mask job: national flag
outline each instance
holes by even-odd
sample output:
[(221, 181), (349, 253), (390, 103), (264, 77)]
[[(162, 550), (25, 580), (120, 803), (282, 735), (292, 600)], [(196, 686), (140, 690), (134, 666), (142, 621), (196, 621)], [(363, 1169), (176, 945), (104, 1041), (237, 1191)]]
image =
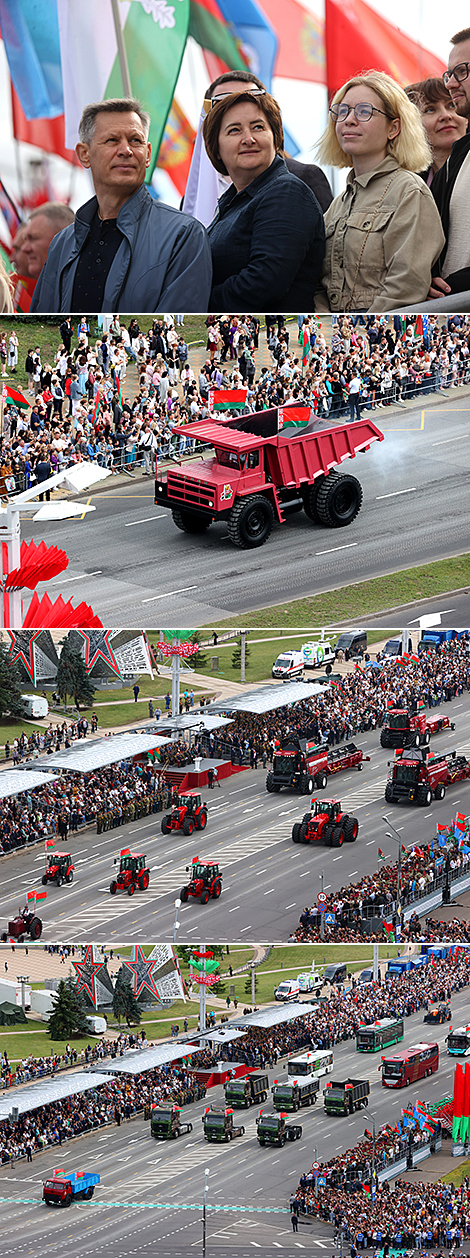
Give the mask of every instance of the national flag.
[(371, 1198), (372, 1193), (371, 1192), (371, 1187), (370, 1185), (362, 1184), (361, 1186), (364, 1193), (368, 1198)]
[(94, 408), (92, 413), (92, 417), (91, 421), (94, 426), (100, 414), (102, 398), (98, 389), (95, 396), (95, 403)]
[(460, 840), (459, 845), (459, 850), (460, 850), (465, 854), (469, 854), (470, 852), (470, 847), (469, 847), (463, 843), (463, 840)]
[(457, 812), (456, 817), (456, 823), (461, 822), (463, 827), (465, 824), (467, 819), (465, 815), (459, 812)]
[[(289, 406), (278, 408), (278, 431), (289, 437), (294, 436), (307, 429), (311, 419), (311, 408), (304, 406)], [(285, 431), (290, 428), (293, 431)]]
[(264, 83), (268, 91), (271, 91), (271, 83), (279, 42), (272, 25), (271, 0), (266, 5), (266, 11), (252, 0), (218, 0), (218, 7), (229, 31), (234, 33), (237, 42), (247, 59), (248, 65)]
[(20, 391), (14, 388), (9, 383), (4, 383), (3, 388), (3, 399), (5, 404), (9, 403), (21, 409), (30, 409), (31, 404)]
[(45, 840), (45, 848), (46, 850), (52, 846), (52, 848), (55, 844), (55, 840), (56, 841), (54, 838), (50, 838)]
[(36, 279), (27, 276), (23, 276), (13, 273), (10, 277), (13, 288), (13, 293), (12, 300), (15, 313), (21, 313), (28, 314), (29, 312), (32, 298), (36, 284)]
[(36, 900), (37, 892), (34, 890), (27, 893), (26, 898), (27, 902), (34, 900), (35, 901)]
[(308, 328), (305, 324), (299, 330), (299, 335), (298, 339), (302, 349), (302, 365), (307, 367), (310, 349), (310, 340)]
[(162, 141), (160, 147), (157, 164), (159, 169), (164, 169), (168, 174), (180, 195), (184, 196), (193, 154), (195, 132), (183, 111), (174, 98), (169, 112)]
[(395, 942), (394, 932), (394, 928), (392, 923), (387, 923), (384, 919), (382, 924), (390, 942)]
[(344, 697), (344, 691), (341, 685), (338, 681), (334, 680), (330, 680), (330, 687), (335, 689), (336, 690)]
[(379, 846), (378, 851), (378, 861), (382, 861), (386, 859), (386, 857), (381, 848)]
[(211, 51), (231, 69), (246, 70), (248, 66), (247, 60), (224, 20), (217, 0), (190, 0), (189, 33), (202, 48)]
[(8, 192), (3, 182), (0, 178), (0, 208), (9, 230), (11, 238), (14, 237), (22, 221), (19, 210), (14, 201)]
[[(21, 102), (26, 118), (52, 118), (63, 112), (61, 61), (57, 12), (57, 0), (0, 0), (0, 24), (11, 77)], [(91, 53), (92, 43), (88, 35), (88, 46)], [(89, 32), (94, 28), (90, 25)]]
[[(189, 28), (189, 0), (181, 0), (174, 6), (155, 0), (146, 0), (145, 3), (118, 4), (119, 14), (132, 94), (138, 98), (151, 117), (149, 138), (152, 148), (151, 164), (147, 172), (147, 181), (151, 179), (178, 77)], [(111, 0), (55, 0), (56, 4), (60, 45), (63, 97), (61, 109), (55, 112), (65, 112), (66, 125), (65, 142), (67, 147), (74, 148), (77, 140), (78, 124), (83, 107), (91, 101), (124, 95)]]
[(214, 389), (210, 389), (210, 409), (214, 411), (221, 411), (233, 409), (241, 409), (245, 406), (247, 397), (247, 388), (235, 389)]
[(127, 856), (125, 855), (130, 855), (130, 849), (128, 848), (124, 849), (123, 848), (120, 852), (120, 857)]
[(409, 83), (429, 77), (441, 77), (445, 67), (443, 61), (406, 35), (399, 28), (382, 17), (363, 0), (325, 0), (325, 38), (328, 93), (330, 97), (351, 77), (363, 72), (364, 67), (372, 66), (387, 73), (403, 86)]

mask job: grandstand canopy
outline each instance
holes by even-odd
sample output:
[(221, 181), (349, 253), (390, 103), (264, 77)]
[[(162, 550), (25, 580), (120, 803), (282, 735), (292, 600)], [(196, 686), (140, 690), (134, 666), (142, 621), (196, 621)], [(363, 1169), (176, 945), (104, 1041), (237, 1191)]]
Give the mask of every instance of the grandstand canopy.
[(246, 691), (240, 696), (230, 697), (207, 706), (209, 714), (223, 712), (249, 712), (261, 714), (283, 707), (324, 692), (324, 687), (318, 683), (288, 682), (262, 686)]
[(44, 771), (40, 771), (36, 768), (28, 769), (26, 767), (22, 769), (9, 769), (0, 772), (0, 799), (19, 794), (25, 791), (33, 789), (51, 782), (57, 779), (58, 773), (51, 774)]
[(196, 732), (204, 730), (209, 732), (230, 723), (229, 719), (222, 716), (206, 715), (206, 709), (201, 710), (197, 709), (191, 712), (158, 720), (146, 722), (144, 731), (150, 733), (154, 730), (167, 733), (173, 731), (185, 731)]
[(197, 1050), (192, 1043), (183, 1044), (176, 1042), (172, 1044), (158, 1045), (151, 1048), (128, 1050), (120, 1057), (96, 1067), (96, 1073), (102, 1072), (125, 1073), (135, 1075), (143, 1072), (189, 1056)]
[(88, 772), (111, 764), (130, 759), (134, 756), (168, 744), (172, 740), (147, 733), (124, 733), (97, 740), (81, 740), (68, 749), (47, 757), (47, 764), (53, 768), (74, 772)]
[(304, 1002), (294, 1002), (281, 1006), (262, 1008), (242, 1018), (237, 1018), (235, 1025), (239, 1028), (261, 1027), (268, 1028), (286, 1023), (296, 1018), (311, 1015), (313, 1011), (313, 1007), (310, 1001)]
[(0, 1120), (7, 1119), (13, 1107), (17, 1107), (20, 1114), (27, 1113), (55, 1101), (79, 1094), (98, 1086), (113, 1081), (114, 1076), (108, 1073), (88, 1072), (81, 1070), (75, 1073), (41, 1079), (0, 1094)]
[[(207, 1031), (199, 1038), (210, 1042), (211, 1044), (222, 1045), (237, 1039), (242, 1038), (246, 1035), (246, 1030), (239, 1030), (234, 1026), (225, 1025)], [(196, 1044), (193, 1050), (196, 1051)]]

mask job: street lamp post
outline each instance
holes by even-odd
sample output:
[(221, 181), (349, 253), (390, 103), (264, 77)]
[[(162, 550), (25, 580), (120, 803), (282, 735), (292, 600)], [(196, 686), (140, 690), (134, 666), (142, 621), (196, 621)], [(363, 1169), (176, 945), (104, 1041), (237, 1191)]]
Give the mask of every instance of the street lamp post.
[(178, 920), (178, 911), (181, 905), (181, 899), (177, 898), (174, 902), (175, 908), (175, 915), (173, 931), (173, 945), (176, 940), (177, 931), (180, 927), (180, 923)]
[(375, 1116), (369, 1112), (368, 1117), (372, 1120), (373, 1130), (372, 1157), (371, 1195), (372, 1201), (375, 1200), (376, 1176), (376, 1129)]
[(398, 856), (397, 879), (397, 913), (399, 925), (401, 926), (401, 913), (402, 909), (401, 902), (401, 863), (402, 841), (400, 836), (387, 816), (383, 815), (382, 818), (391, 829), (394, 830), (394, 834), (387, 834), (386, 837), (390, 838), (398, 843)]
[(206, 1203), (208, 1184), (209, 1168), (205, 1168), (204, 1176), (205, 1175), (203, 1199), (203, 1243), (202, 1248), (203, 1258), (206, 1258)]
[[(325, 935), (324, 912), (322, 911), (320, 915), (320, 934), (321, 940), (324, 940)], [(324, 871), (321, 871), (320, 875), (321, 883), (321, 889), (322, 895), (324, 890)]]
[(26, 999), (25, 986), (29, 981), (29, 975), (17, 975), (17, 981), (21, 983), (21, 1001), (23, 1013), (25, 1013)]

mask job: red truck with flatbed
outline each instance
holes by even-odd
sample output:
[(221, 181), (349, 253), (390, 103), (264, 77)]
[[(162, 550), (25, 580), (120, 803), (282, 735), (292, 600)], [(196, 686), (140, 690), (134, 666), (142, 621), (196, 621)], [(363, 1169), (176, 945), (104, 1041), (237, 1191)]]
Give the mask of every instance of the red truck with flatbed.
[(445, 796), (447, 788), (455, 783), (470, 778), (470, 761), (465, 757), (454, 752), (444, 755), (428, 755), (428, 748), (412, 749), (389, 763), (389, 774), (385, 790), (385, 798), (387, 802), (412, 802), (422, 806), (429, 806), (433, 799), (442, 800)]
[(329, 776), (338, 772), (352, 768), (362, 769), (363, 762), (370, 759), (352, 742), (340, 746), (330, 747), (326, 744), (317, 744), (314, 738), (295, 736), (291, 735), (281, 741), (274, 754), (272, 770), (267, 773), (266, 788), (269, 793), (278, 793), (283, 786), (295, 790), (301, 794), (311, 794), (316, 790), (325, 790)]
[(100, 1182), (100, 1175), (92, 1172), (65, 1172), (62, 1168), (53, 1170), (50, 1178), (45, 1181), (43, 1189), (43, 1199), (46, 1205), (57, 1205), (67, 1207), (75, 1200), (91, 1200), (94, 1194), (94, 1189)]
[(400, 748), (425, 746), (429, 744), (431, 736), (444, 729), (454, 730), (455, 726), (448, 716), (443, 714), (433, 717), (426, 717), (424, 710), (412, 712), (404, 708), (393, 707), (386, 710), (380, 736), (381, 746), (385, 748)]
[(157, 472), (155, 484), (155, 504), (171, 510), (176, 527), (190, 534), (201, 534), (215, 521), (225, 521), (231, 542), (243, 549), (259, 547), (269, 538), (275, 522), (283, 524), (288, 513), (303, 510), (312, 522), (335, 528), (350, 525), (362, 506), (363, 493), (361, 483), (348, 472), (338, 472), (335, 467), (370, 448), (372, 442), (384, 440), (383, 435), (371, 420), (362, 418), (354, 423), (331, 424), (315, 415), (310, 406), (292, 405), (222, 420), (214, 416), (178, 427), (174, 431), (213, 450), (212, 456), (169, 468), (165, 474)]

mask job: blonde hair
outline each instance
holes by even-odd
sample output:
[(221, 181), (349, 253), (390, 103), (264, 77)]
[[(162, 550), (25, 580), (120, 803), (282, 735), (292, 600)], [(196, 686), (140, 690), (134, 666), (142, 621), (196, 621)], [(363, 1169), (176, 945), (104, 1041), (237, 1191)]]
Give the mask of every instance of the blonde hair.
[[(419, 109), (407, 96), (404, 90), (386, 73), (374, 69), (349, 79), (336, 93), (332, 101), (333, 106), (342, 101), (349, 88), (363, 86), (373, 90), (383, 103), (387, 115), (391, 121), (398, 118), (401, 125), (399, 134), (387, 143), (387, 154), (393, 156), (403, 169), (416, 172), (422, 171), (431, 164), (432, 156), (426, 137)], [(324, 164), (340, 168), (353, 166), (353, 158), (348, 154), (344, 153), (337, 138), (335, 120), (330, 113), (327, 126), (316, 147), (316, 154)]]
[(11, 282), (2, 259), (0, 258), (0, 313), (5, 314), (13, 314), (12, 289)]

